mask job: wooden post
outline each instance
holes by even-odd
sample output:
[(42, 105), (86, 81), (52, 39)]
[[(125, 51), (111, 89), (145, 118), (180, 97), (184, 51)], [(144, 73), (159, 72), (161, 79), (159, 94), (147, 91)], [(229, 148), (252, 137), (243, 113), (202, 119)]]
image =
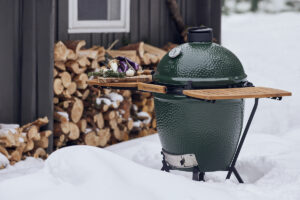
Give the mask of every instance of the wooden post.
[(222, 6), (222, 0), (215, 0), (211, 2), (211, 10), (210, 14), (211, 22), (211, 27), (213, 28), (213, 32), (214, 36), (213, 36), (216, 40), (215, 42), (219, 44), (221, 44), (221, 24)]
[[(55, 0), (36, 0), (37, 16), (36, 26), (37, 54), (37, 113), (38, 117), (48, 116), (49, 122), (45, 129), (52, 130), (53, 128), (53, 88), (52, 90), (53, 82), (53, 73), (54, 59), (53, 55), (54, 49), (54, 34), (55, 4)], [(53, 148), (53, 134), (49, 138), (48, 152), (52, 152)]]

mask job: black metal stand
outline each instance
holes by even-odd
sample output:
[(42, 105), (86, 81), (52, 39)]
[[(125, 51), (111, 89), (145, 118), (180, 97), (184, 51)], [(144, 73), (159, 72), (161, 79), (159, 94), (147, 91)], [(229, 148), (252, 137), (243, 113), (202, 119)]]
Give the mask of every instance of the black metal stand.
[[(253, 119), (258, 106), (258, 98), (255, 98), (255, 102), (252, 110), (241, 138), (238, 145), (237, 149), (234, 155), (234, 157), (229, 167), (228, 168), (228, 172), (226, 178), (226, 179), (230, 179), (232, 172), (240, 183), (244, 183), (243, 179), (242, 179), (237, 170), (235, 167), (235, 165), (243, 145), (249, 129)], [(205, 181), (204, 176), (205, 176), (205, 172), (200, 172), (198, 166), (197, 166), (193, 168), (193, 180), (198, 181)], [(166, 161), (163, 153), (162, 151), (163, 158), (162, 162), (163, 166), (161, 170), (164, 171), (169, 172), (172, 168)]]
[(235, 167), (236, 162), (240, 153), (241, 149), (243, 145), (249, 129), (256, 111), (257, 110), (258, 102), (259, 99), (257, 98), (255, 98), (255, 102), (249, 118), (246, 125), (236, 151), (234, 157), (228, 170), (228, 175), (227, 173), (226, 179), (230, 179), (230, 178), (233, 172), (239, 182), (240, 183), (244, 183), (241, 177)]

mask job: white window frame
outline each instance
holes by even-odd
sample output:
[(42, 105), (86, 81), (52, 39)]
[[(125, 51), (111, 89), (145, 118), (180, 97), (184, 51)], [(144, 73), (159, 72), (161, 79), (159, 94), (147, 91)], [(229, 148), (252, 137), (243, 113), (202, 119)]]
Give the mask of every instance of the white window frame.
[(121, 7), (120, 20), (78, 20), (78, 0), (69, 0), (69, 4), (68, 8), (69, 12), (69, 20), (68, 33), (98, 33), (119, 32), (129, 32), (130, 30), (130, 0), (120, 0), (121, 4)]

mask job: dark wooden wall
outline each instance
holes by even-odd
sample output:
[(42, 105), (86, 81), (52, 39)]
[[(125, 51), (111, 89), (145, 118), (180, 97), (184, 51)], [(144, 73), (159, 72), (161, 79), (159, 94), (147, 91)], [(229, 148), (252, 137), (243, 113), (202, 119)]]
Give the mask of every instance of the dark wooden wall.
[[(49, 116), (49, 123), (47, 129), (52, 129), (53, 120), (52, 116), (53, 110), (53, 56), (54, 38), (55, 0), (0, 0), (0, 58), (1, 62), (0, 67), (0, 123), (13, 123), (24, 124), (34, 120), (39, 117)], [(52, 148), (52, 139), (48, 147)]]
[(19, 66), (20, 62), (20, 55), (19, 51), (20, 47), (19, 38), (19, 28), (20, 15), (19, 10), (20, 4), (18, 0), (0, 0), (0, 62), (0, 123), (4, 123), (19, 122), (20, 118), (19, 112), (20, 106), (20, 70)]
[[(72, 40), (79, 39), (86, 40), (88, 47), (94, 45), (101, 45), (108, 47), (111, 43), (117, 39), (121, 40), (118, 45), (120, 45), (132, 42), (133, 43), (141, 40), (157, 46), (163, 46), (168, 42), (181, 43), (180, 37), (170, 16), (165, 0), (131, 0), (130, 29), (130, 33), (92, 33), (68, 34), (68, 0), (56, 0), (56, 8), (57, 12), (56, 17), (56, 40)], [(205, 25), (214, 28), (214, 32), (217, 39), (220, 43), (221, 12), (221, 0), (177, 0), (178, 4), (179, 4), (181, 13), (184, 19), (185, 24), (189, 26), (194, 26)]]

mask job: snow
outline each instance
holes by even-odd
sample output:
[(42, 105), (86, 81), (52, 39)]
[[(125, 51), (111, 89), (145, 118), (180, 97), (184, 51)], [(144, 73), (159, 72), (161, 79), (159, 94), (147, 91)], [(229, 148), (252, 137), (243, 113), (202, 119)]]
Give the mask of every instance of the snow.
[(17, 124), (0, 124), (0, 136), (4, 136), (9, 134), (13, 134), (17, 133), (17, 130), (15, 129), (19, 128), (19, 125)]
[(149, 114), (146, 112), (141, 112), (137, 113), (137, 116), (140, 117), (144, 117), (148, 118), (144, 120), (143, 121), (144, 124), (149, 124), (151, 122), (151, 118)]
[(0, 155), (0, 171), (3, 167), (4, 169), (7, 165), (8, 167), (9, 161), (1, 152)]
[(133, 127), (137, 127), (135, 128), (141, 127), (142, 124), (143, 123), (139, 120), (133, 122)]
[[(300, 128), (300, 93), (298, 92), (300, 88), (300, 64), (299, 60), (300, 44), (299, 36), (300, 32), (300, 13), (282, 13), (280, 14), (251, 14), (235, 15), (223, 18), (223, 29), (222, 42), (225, 47), (233, 51), (241, 61), (248, 76), (248, 80), (258, 86), (262, 86), (278, 88), (293, 92), (293, 97), (284, 98), (281, 102), (267, 99), (261, 99), (258, 108), (256, 115), (253, 122), (255, 125), (250, 128), (255, 132), (263, 132), (271, 134), (281, 134), (296, 128)], [(253, 104), (252, 100), (247, 100), (248, 114)]]
[[(300, 75), (299, 52), (300, 14), (294, 13), (284, 13), (273, 15), (254, 14), (232, 15), (223, 19), (223, 45), (234, 52), (240, 59), (243, 64), (249, 80), (258, 86), (266, 86), (293, 91), (293, 97), (284, 98), (281, 102), (268, 99), (261, 99), (256, 115), (237, 163), (237, 168), (246, 184), (238, 184), (234, 177), (229, 180), (225, 181), (226, 173), (222, 172), (206, 173), (206, 183), (191, 181), (191, 173), (176, 171), (171, 171), (171, 173), (161, 172), (161, 146), (157, 134), (117, 144), (104, 149), (85, 146), (74, 146), (63, 148), (52, 153), (45, 162), (38, 159), (29, 158), (14, 165), (0, 171), (0, 199), (7, 200), (26, 199), (81, 199), (140, 199), (172, 199), (176, 199), (247, 200), (300, 200), (300, 194), (300, 102), (299, 85)], [(246, 103), (246, 119), (252, 107), (253, 101), (249, 99)]]
[(101, 105), (102, 102), (105, 104), (110, 106), (112, 103), (110, 99), (106, 98), (98, 98), (100, 97), (96, 98), (96, 103), (97, 105)]
[(111, 92), (111, 93), (107, 95), (113, 102), (118, 102), (116, 101), (122, 102), (124, 100), (123, 96), (117, 93), (113, 92)]
[(63, 112), (59, 111), (56, 113), (58, 114), (66, 119), (67, 119), (68, 122), (69, 120), (69, 116), (67, 112)]
[[(257, 12), (266, 13), (276, 13), (290, 11), (299, 11), (299, 7), (300, 1), (298, 0), (261, 0), (263, 1), (259, 1), (258, 8)], [(238, 1), (234, 0), (225, 0), (225, 4), (224, 5), (223, 10), (226, 14), (235, 13), (243, 13), (250, 12), (251, 4), (251, 0)]]
[(17, 124), (0, 124), (0, 129), (14, 129), (19, 128), (19, 125)]

